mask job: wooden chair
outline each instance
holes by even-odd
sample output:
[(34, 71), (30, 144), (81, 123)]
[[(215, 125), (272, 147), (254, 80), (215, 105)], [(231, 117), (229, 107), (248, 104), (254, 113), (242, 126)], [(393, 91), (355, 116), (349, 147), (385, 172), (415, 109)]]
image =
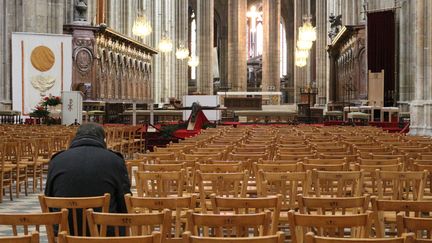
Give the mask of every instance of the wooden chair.
[[(351, 238), (369, 238), (371, 230), (371, 222), (372, 218), (371, 213), (358, 214), (354, 215), (306, 215), (295, 213), (292, 209), (288, 214), (292, 243), (303, 242), (303, 236), (307, 233), (307, 229), (311, 229), (321, 236), (337, 237), (344, 238), (348, 232)], [(345, 231), (346, 229), (350, 229), (349, 231)]]
[(130, 159), (125, 161), (128, 173), (129, 179), (132, 186), (133, 173), (133, 170), (134, 168), (139, 169), (144, 161), (143, 159)]
[(370, 200), (369, 196), (353, 197), (334, 198), (314, 197), (305, 197), (302, 195), (298, 195), (298, 199), (299, 211), (301, 214), (318, 215), (348, 215), (353, 214), (366, 213), (368, 209)]
[(12, 167), (8, 167), (6, 166), (5, 157), (5, 147), (3, 143), (0, 143), (0, 204), (3, 200), (3, 192), (4, 194), (6, 188), (10, 189), (9, 190), (9, 194), (10, 200), (13, 200), (12, 192), (13, 188), (12, 189), (13, 181), (13, 169)]
[(253, 214), (231, 215), (198, 214), (190, 212), (187, 213), (188, 227), (188, 231), (190, 231), (192, 235), (198, 236), (227, 237), (250, 237), (252, 233), (255, 236), (266, 236), (271, 235), (271, 212), (266, 212)]
[(125, 236), (130, 236), (149, 235), (157, 228), (161, 234), (161, 239), (170, 239), (171, 235), (169, 232), (171, 228), (171, 211), (167, 209), (160, 213), (119, 214), (115, 213), (98, 213), (93, 211), (93, 209), (88, 209), (86, 213), (88, 219), (90, 234), (93, 237), (107, 237), (109, 227), (112, 227), (114, 231), (109, 233), (114, 234), (109, 236), (116, 236), (114, 237)]
[(232, 197), (246, 197), (247, 191), (248, 180), (249, 176), (247, 171), (235, 173), (203, 173), (197, 170), (197, 181), (201, 208), (205, 213), (210, 205), (207, 202), (207, 200), (211, 194), (216, 194), (217, 196)]
[(310, 172), (300, 172), (282, 173), (266, 172), (260, 171), (259, 174), (260, 187), (258, 187), (258, 196), (263, 197), (271, 196), (282, 195), (282, 203), (281, 212), (279, 220), (283, 223), (286, 223), (288, 220), (287, 213), (290, 209), (294, 209), (298, 207), (297, 200), (297, 195), (300, 194), (308, 195), (311, 187), (310, 182)]
[(172, 211), (172, 221), (174, 224), (175, 230), (173, 238), (180, 238), (182, 232), (186, 231), (186, 212), (189, 210), (194, 210), (196, 206), (196, 195), (192, 195), (187, 197), (134, 197), (129, 194), (125, 195), (125, 202), (129, 213), (139, 214), (140, 213), (150, 213), (161, 212), (165, 209), (168, 209)]
[[(59, 231), (64, 231), (68, 230), (68, 212), (66, 209), (62, 209), (61, 212), (47, 213), (18, 214), (0, 214), (0, 225), (11, 226), (14, 237), (19, 235), (18, 231), (19, 232), (23, 232), (25, 235), (29, 235), (29, 227), (34, 226), (34, 230), (40, 232), (40, 226), (44, 225), (46, 229), (48, 241), (50, 243), (56, 243), (56, 238), (54, 234), (54, 226), (58, 227)], [(22, 231), (19, 229), (22, 227)]]
[(21, 163), (27, 165), (27, 177), (32, 177), (32, 191), (35, 192), (38, 184), (41, 192), (43, 189), (43, 175), (44, 163), (38, 160), (38, 155), (36, 149), (38, 145), (32, 138), (31, 140), (27, 139), (20, 139), (19, 146), (19, 151), (20, 155)]
[[(386, 231), (390, 234), (395, 234), (396, 220), (397, 214), (403, 212), (406, 216), (410, 216), (421, 217), (424, 215), (430, 215), (432, 212), (432, 204), (428, 201), (422, 201), (400, 200), (387, 200), (379, 199), (375, 196), (371, 198), (371, 199), (375, 225), (377, 237), (384, 237)], [(388, 227), (388, 231), (384, 230)]]
[(22, 185), (24, 186), (25, 195), (28, 196), (28, 169), (27, 165), (22, 163), (20, 158), (19, 149), (19, 142), (4, 142), (4, 168), (12, 170), (12, 179), (15, 183), (16, 189), (16, 196), (18, 199), (20, 194)]
[(382, 171), (377, 170), (376, 172), (378, 195), (379, 199), (391, 198), (393, 200), (422, 200), (426, 183), (427, 175), (427, 171), (415, 172), (404, 172)]
[[(74, 197), (70, 198), (56, 197), (47, 197), (44, 195), (39, 195), (38, 197), (42, 212), (47, 213), (51, 210), (62, 209), (69, 209), (69, 228), (68, 233), (72, 235), (87, 235), (87, 221), (86, 210), (90, 208), (95, 209), (102, 210), (100, 211), (106, 213), (109, 211), (110, 197), (109, 193), (103, 196), (93, 197)], [(81, 227), (78, 226), (78, 222), (81, 222)]]
[(363, 185), (363, 171), (324, 171), (312, 170), (312, 186), (317, 197), (325, 196), (334, 197), (352, 197), (361, 196), (363, 191), (362, 187)]
[(30, 235), (22, 236), (0, 236), (0, 243), (39, 243), (39, 234), (38, 232), (34, 232)]
[(285, 236), (283, 232), (279, 232), (275, 235), (270, 236), (252, 237), (243, 238), (219, 237), (206, 237), (194, 236), (189, 232), (185, 232), (183, 235), (183, 243), (283, 243), (284, 241)]
[(360, 239), (355, 238), (355, 239), (350, 238), (340, 239), (342, 238), (327, 237), (315, 236), (314, 232), (309, 232), (308, 234), (307, 232), (305, 239), (305, 243), (376, 243), (374, 242), (381, 243), (414, 243), (415, 241), (413, 235), (407, 235), (403, 237), (391, 238), (385, 238), (381, 239), (377, 238), (369, 239)]
[(252, 198), (230, 198), (218, 197), (214, 195), (210, 196), (213, 212), (215, 214), (243, 214), (258, 213), (268, 211), (272, 212), (271, 229), (272, 233), (276, 234), (278, 227), (279, 219), (282, 203), (282, 195), (264, 197)]
[(396, 223), (397, 227), (398, 236), (400, 236), (404, 233), (411, 232), (415, 234), (417, 239), (421, 240), (426, 239), (432, 240), (432, 218), (428, 218), (410, 217), (405, 216), (403, 212), (402, 212), (397, 215)]
[(415, 171), (427, 171), (428, 173), (428, 178), (426, 182), (426, 188), (428, 188), (428, 191), (429, 192), (425, 191), (425, 195), (426, 193), (428, 198), (429, 197), (432, 195), (432, 163), (428, 164), (430, 163), (424, 164), (426, 163), (422, 163), (422, 160), (414, 160), (413, 166), (411, 168)]
[(144, 196), (149, 197), (166, 197), (172, 195), (182, 196), (184, 192), (185, 181), (186, 175), (185, 170), (181, 169), (183, 170), (178, 171), (164, 172), (158, 172), (136, 171), (135, 174), (135, 178), (137, 185), (137, 193), (140, 197)]
[(403, 171), (403, 166), (400, 162), (399, 164), (379, 165), (365, 165), (355, 164), (354, 169), (356, 171), (363, 171), (363, 177), (364, 175), (363, 182), (363, 194), (376, 195), (378, 195), (378, 191), (376, 173), (377, 170), (382, 171), (392, 171), (399, 172)]
[(117, 237), (85, 237), (69, 236), (63, 232), (59, 235), (60, 242), (59, 240), (59, 243), (162, 243), (160, 233), (152, 233), (152, 235), (142, 236)]

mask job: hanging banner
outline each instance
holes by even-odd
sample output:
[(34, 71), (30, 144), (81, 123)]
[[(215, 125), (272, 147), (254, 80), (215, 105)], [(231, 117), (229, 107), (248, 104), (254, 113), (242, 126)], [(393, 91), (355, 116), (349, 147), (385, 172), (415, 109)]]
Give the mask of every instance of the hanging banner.
[(12, 94), (13, 110), (19, 111), (25, 116), (32, 112), (36, 105), (40, 102), (43, 97), (51, 95), (54, 96), (61, 96), (61, 91), (71, 91), (72, 75), (72, 36), (68, 35), (40, 34), (30, 33), (12, 33)]

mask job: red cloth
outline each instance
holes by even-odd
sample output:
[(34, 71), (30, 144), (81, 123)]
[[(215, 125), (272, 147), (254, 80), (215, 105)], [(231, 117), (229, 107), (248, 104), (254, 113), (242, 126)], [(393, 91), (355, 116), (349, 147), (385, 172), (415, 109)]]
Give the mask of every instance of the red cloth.
[(173, 134), (175, 137), (184, 139), (189, 137), (193, 137), (199, 134), (200, 132), (200, 130), (192, 130), (180, 129), (176, 131)]
[[(209, 122), (207, 118), (201, 109), (199, 112), (198, 110), (198, 113), (196, 117), (195, 122), (194, 130), (201, 130), (204, 124), (210, 123)], [(189, 120), (191, 119), (190, 117)]]

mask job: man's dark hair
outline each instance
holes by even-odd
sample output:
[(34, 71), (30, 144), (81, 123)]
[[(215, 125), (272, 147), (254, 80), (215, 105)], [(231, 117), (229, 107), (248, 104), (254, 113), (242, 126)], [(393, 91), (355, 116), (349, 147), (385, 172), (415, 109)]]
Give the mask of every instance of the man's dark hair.
[(87, 124), (80, 125), (80, 126), (77, 131), (76, 136), (77, 137), (88, 136), (92, 136), (102, 140), (106, 139), (105, 138), (105, 132), (102, 126), (98, 124), (94, 123), (85, 123)]

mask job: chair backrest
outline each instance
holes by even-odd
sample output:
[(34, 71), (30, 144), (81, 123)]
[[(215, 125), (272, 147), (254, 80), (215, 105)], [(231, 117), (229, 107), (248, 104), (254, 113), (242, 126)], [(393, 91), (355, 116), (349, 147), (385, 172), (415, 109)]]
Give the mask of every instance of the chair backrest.
[(259, 181), (261, 186), (257, 187), (259, 196), (264, 197), (272, 195), (282, 195), (282, 208), (287, 209), (292, 209), (297, 207), (296, 199), (298, 194), (308, 195), (310, 188), (310, 172), (265, 172), (261, 170), (258, 176), (260, 177)]
[(39, 243), (39, 234), (38, 232), (34, 232), (30, 235), (20, 236), (0, 236), (0, 243)]
[(397, 216), (396, 220), (397, 230), (398, 236), (400, 236), (404, 233), (411, 232), (416, 234), (416, 238), (419, 239), (432, 239), (432, 218), (428, 218), (410, 217), (405, 216), (404, 213), (399, 213)]
[(182, 228), (185, 229), (182, 218), (188, 210), (193, 210), (196, 206), (196, 195), (192, 195), (187, 197), (134, 197), (129, 194), (125, 195), (125, 196), (125, 202), (129, 213), (139, 214), (140, 213), (150, 213), (161, 212), (165, 209), (168, 209), (174, 212), (172, 219), (173, 223), (174, 221), (175, 229), (174, 238), (179, 238), (182, 232)]
[(343, 239), (341, 238), (327, 237), (315, 236), (314, 233), (310, 232), (308, 234), (307, 232), (305, 239), (305, 243), (376, 243), (374, 242), (383, 243), (414, 243), (415, 241), (413, 235), (408, 235), (403, 237), (389, 238), (384, 238), (380, 239), (380, 238), (367, 239), (355, 238), (357, 239), (347, 238)]
[(333, 215), (337, 214), (340, 215), (366, 213), (369, 205), (370, 200), (369, 196), (353, 197), (334, 198), (318, 197), (304, 197), (303, 195), (299, 195), (298, 198), (299, 212), (303, 214)]
[(291, 237), (293, 243), (299, 242), (303, 242), (304, 235), (307, 233), (308, 229), (313, 229), (314, 232), (319, 232), (320, 236), (339, 237), (346, 237), (347, 229), (350, 229), (349, 233), (350, 237), (359, 238), (368, 238), (370, 234), (372, 217), (370, 213), (351, 215), (307, 215), (296, 213), (292, 210), (288, 214), (288, 219), (290, 227)]
[(271, 213), (267, 211), (267, 212), (252, 214), (223, 215), (207, 214), (199, 214), (189, 211), (187, 214), (188, 229), (193, 235), (198, 236), (230, 237), (249, 237), (251, 233), (255, 236), (266, 236), (271, 235)]
[(272, 232), (276, 233), (278, 229), (279, 218), (282, 204), (282, 195), (264, 197), (252, 198), (230, 198), (218, 197), (214, 195), (210, 196), (213, 212), (215, 214), (221, 214), (221, 212), (230, 212), (236, 214), (243, 214), (258, 213), (268, 211), (272, 211)]
[[(160, 230), (162, 238), (171, 238), (171, 234), (168, 234), (171, 226), (171, 211), (167, 209), (160, 213), (121, 214), (113, 213), (95, 213), (92, 209), (88, 209), (87, 214), (90, 232), (92, 237), (121, 236), (128, 236), (149, 235), (157, 228)], [(108, 227), (111, 227), (115, 230), (107, 235)]]
[(285, 236), (283, 232), (279, 232), (278, 231), (276, 235), (267, 236), (255, 237), (235, 238), (227, 237), (226, 238), (220, 237), (208, 237), (192, 236), (190, 232), (185, 232), (183, 235), (183, 243), (234, 243), (232, 242), (239, 243), (283, 243), (285, 238)]
[(377, 170), (376, 173), (378, 196), (380, 199), (389, 198), (396, 200), (422, 200), (426, 183), (427, 175), (427, 171), (412, 172), (412, 171), (403, 172), (385, 171), (381, 171)]
[(392, 228), (392, 226), (386, 224), (395, 222), (387, 222), (386, 217), (395, 219), (398, 213), (405, 213), (406, 216), (413, 215), (416, 217), (420, 217), (424, 215), (430, 215), (432, 212), (432, 203), (429, 201), (423, 201), (401, 200), (387, 200), (379, 199), (375, 196), (371, 198), (373, 215), (376, 223), (376, 227), (377, 237), (385, 237), (385, 228)]
[(216, 196), (231, 197), (246, 197), (249, 174), (247, 170), (243, 172), (233, 173), (202, 173), (199, 171), (196, 172), (197, 177), (197, 181), (200, 197), (200, 201), (201, 207), (205, 212), (208, 206), (206, 203), (207, 199), (211, 194), (215, 194)]
[(135, 173), (135, 178), (137, 186), (137, 193), (140, 197), (144, 196), (149, 197), (166, 197), (172, 195), (176, 195), (181, 197), (183, 195), (185, 182), (186, 174), (184, 169), (179, 171), (161, 172), (137, 171)]
[(166, 164), (148, 164), (142, 163), (140, 166), (140, 171), (159, 172), (165, 172), (180, 171), (181, 169), (185, 169), (185, 165), (184, 163)]
[(324, 171), (312, 170), (312, 185), (316, 196), (319, 197), (323, 196), (342, 197), (351, 197), (358, 196), (362, 195), (363, 177), (363, 171)]
[[(57, 226), (60, 231), (68, 231), (68, 209), (62, 209), (61, 212), (45, 213), (19, 214), (0, 214), (0, 225), (11, 226), (14, 236), (18, 236), (21, 231), (25, 235), (29, 235), (29, 227), (34, 226), (34, 230), (38, 232), (40, 231), (40, 226), (45, 226), (49, 243), (55, 243), (54, 227)], [(20, 230), (21, 226), (23, 230)]]
[(298, 165), (299, 170), (302, 171), (311, 171), (315, 170), (320, 171), (348, 171), (349, 167), (347, 163), (335, 164), (306, 164), (302, 162), (301, 161)]
[(243, 170), (243, 164), (239, 162), (240, 163), (230, 164), (232, 163), (220, 164), (205, 164), (197, 163), (195, 167), (195, 168), (203, 173), (231, 173), (242, 172)]
[(109, 212), (110, 197), (109, 193), (103, 196), (93, 197), (75, 197), (71, 198), (55, 197), (47, 197), (43, 195), (39, 195), (39, 202), (43, 213), (47, 213), (51, 210), (62, 209), (69, 209), (69, 234), (74, 235), (87, 235), (87, 221), (86, 210), (90, 208), (99, 210), (102, 212)]
[(118, 237), (85, 237), (69, 236), (64, 233), (64, 232), (59, 235), (59, 239), (60, 239), (59, 243), (160, 243), (161, 241), (161, 234), (159, 233), (152, 233), (152, 235), (140, 236)]

